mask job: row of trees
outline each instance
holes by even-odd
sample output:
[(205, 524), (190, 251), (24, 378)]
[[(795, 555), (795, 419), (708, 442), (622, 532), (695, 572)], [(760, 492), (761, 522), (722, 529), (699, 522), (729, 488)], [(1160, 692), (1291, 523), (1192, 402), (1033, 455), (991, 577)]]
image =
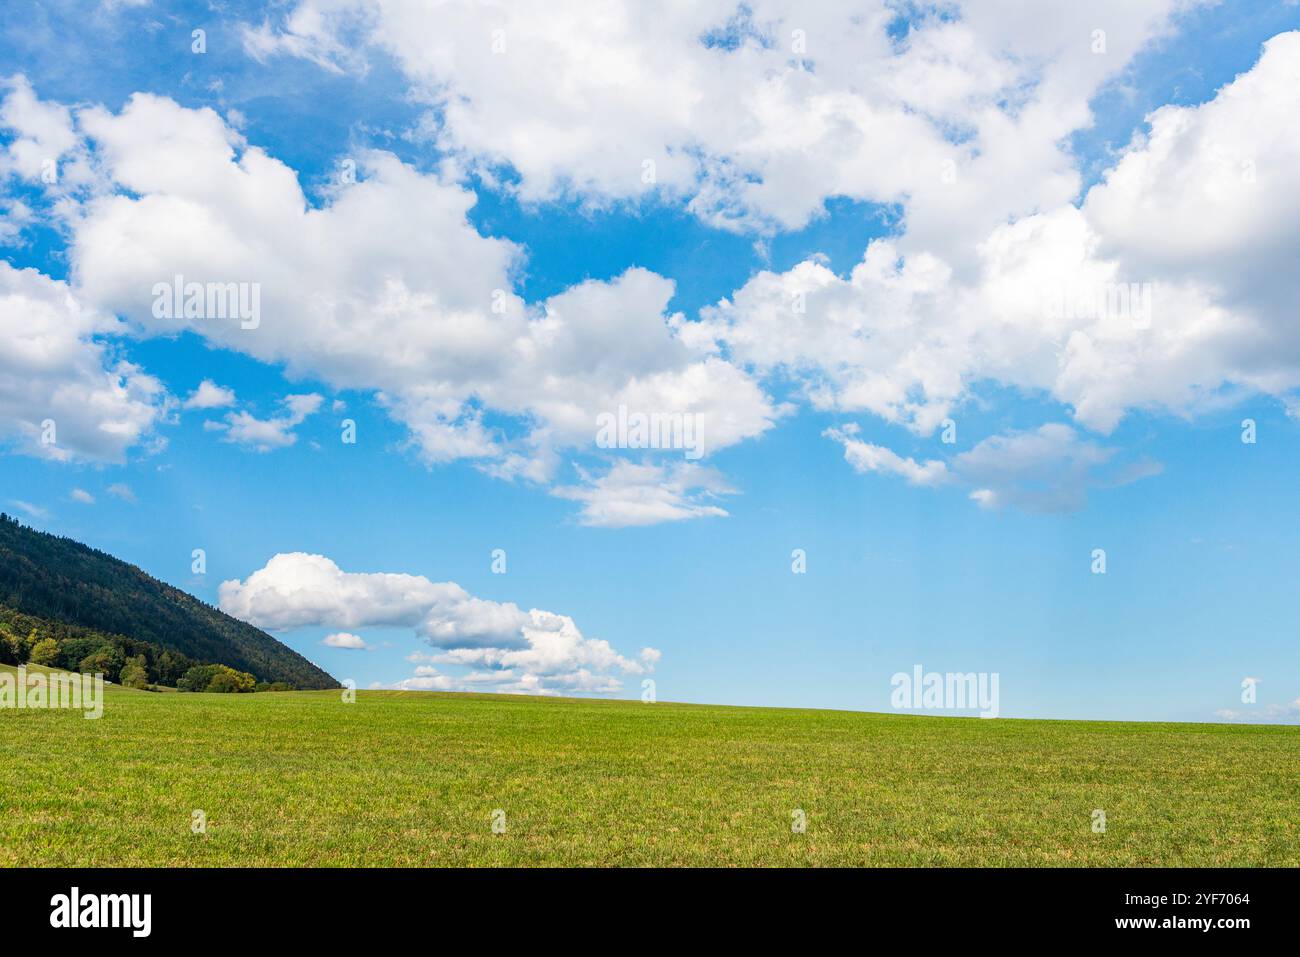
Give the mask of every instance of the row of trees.
[[(303, 688), (337, 688), (338, 683), (316, 666), (269, 635), (147, 574), (141, 569), (70, 539), (39, 532), (0, 512), (0, 605), (51, 624), (64, 623), (130, 642), (171, 649), (188, 662), (179, 672), (154, 680), (171, 686), (188, 668), (200, 663), (220, 661), (271, 680), (282, 680)], [(130, 648), (127, 657), (145, 652), (151, 671), (155, 666), (154, 654), (141, 648)]]
[(103, 674), (106, 680), (136, 689), (147, 689), (154, 685), (171, 686), (183, 691), (241, 693), (245, 692), (294, 690), (285, 682), (258, 682), (254, 675), (219, 664), (201, 664), (176, 652), (147, 643), (36, 619), (0, 606), (0, 664), (31, 664), (90, 674)]
[(0, 621), (0, 664), (32, 664), (92, 674), (103, 674), (106, 679), (129, 687), (146, 688), (151, 684), (174, 684), (194, 663), (180, 655), (163, 649), (151, 656), (146, 649), (116, 643), (106, 636), (90, 635), (60, 638), (39, 627), (16, 632), (6, 622)]
[(195, 692), (248, 693), (256, 690), (257, 682), (253, 675), (219, 664), (207, 664), (193, 667), (187, 671), (177, 683), (177, 690)]

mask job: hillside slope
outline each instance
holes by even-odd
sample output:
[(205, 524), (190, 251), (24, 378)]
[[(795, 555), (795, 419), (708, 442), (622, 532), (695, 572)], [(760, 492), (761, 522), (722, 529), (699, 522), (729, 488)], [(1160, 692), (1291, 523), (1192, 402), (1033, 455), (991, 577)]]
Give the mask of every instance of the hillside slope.
[(334, 678), (265, 632), (232, 617), (182, 591), (156, 579), (135, 566), (73, 540), (38, 531), (5, 516), (0, 523), (0, 604), (19, 612), (146, 641), (200, 661), (226, 664), (268, 682), (283, 681), (304, 689), (328, 689), (340, 686)]

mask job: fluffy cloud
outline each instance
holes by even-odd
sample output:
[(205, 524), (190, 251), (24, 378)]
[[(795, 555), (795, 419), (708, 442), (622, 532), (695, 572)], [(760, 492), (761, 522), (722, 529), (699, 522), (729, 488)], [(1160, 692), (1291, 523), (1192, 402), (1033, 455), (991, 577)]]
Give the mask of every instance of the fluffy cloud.
[(342, 649), (359, 650), (368, 650), (369, 647), (360, 636), (346, 632), (336, 632), (328, 635), (320, 642), (325, 646)]
[[(291, 168), (249, 145), (211, 109), (188, 110), (165, 98), (137, 93), (119, 113), (88, 107), (74, 117), (109, 188), (91, 191), (69, 217), (73, 271), (78, 293), (150, 335), (193, 331), (211, 342), (287, 368), (289, 375), (320, 378), (337, 388), (370, 391), (408, 429), (419, 452), (431, 463), (471, 457), (495, 474), (550, 481), (563, 449), (593, 446), (598, 415), (622, 406), (693, 414), (713, 451), (761, 434), (779, 412), (747, 375), (717, 356), (699, 354), (679, 333), (685, 318), (667, 313), (673, 282), (636, 267), (611, 280), (585, 282), (533, 305), (510, 292), (522, 253), (512, 242), (480, 236), (465, 219), (475, 195), (439, 173), (419, 173), (385, 152), (359, 154), (359, 182), (335, 187), (321, 207), (309, 205)], [(155, 284), (171, 284), (177, 275), (186, 283), (241, 284), (258, 292), (261, 313), (255, 328), (217, 317), (172, 317), (156, 309)], [(285, 429), (241, 413), (226, 419), (230, 432), (264, 448), (284, 443)], [(484, 425), (485, 410), (497, 413), (502, 426)]]
[[(325, 556), (293, 553), (277, 555), (243, 580), (224, 581), (219, 588), (219, 605), (224, 612), (263, 628), (280, 631), (309, 626), (348, 629), (385, 626), (413, 627), (439, 653), (420, 657), (424, 662), (481, 668), (497, 677), (501, 690), (555, 691), (560, 690), (617, 690), (620, 684), (615, 673), (639, 674), (652, 669), (659, 656), (656, 649), (644, 649), (637, 660), (621, 656), (604, 640), (584, 637), (571, 618), (539, 609), (524, 611), (514, 604), (475, 598), (454, 582), (433, 582), (424, 577), (405, 574), (345, 572)], [(448, 688), (464, 678), (448, 678), (446, 683), (427, 686)], [(432, 670), (416, 678), (439, 677)]]
[(228, 407), (234, 405), (236, 400), (235, 393), (230, 389), (218, 385), (211, 380), (205, 379), (183, 403), (183, 408), (190, 410), (196, 409), (205, 410)]
[[(337, 388), (368, 391), (409, 430), (413, 446), (430, 463), (469, 458), (495, 476), (552, 482), (564, 450), (593, 448), (600, 416), (620, 408), (692, 416), (709, 453), (763, 433), (781, 412), (750, 377), (725, 360), (692, 347), (684, 316), (667, 312), (674, 283), (637, 267), (607, 281), (587, 281), (530, 305), (511, 292), (522, 251), (509, 241), (480, 236), (466, 220), (475, 195), (439, 173), (420, 174), (389, 154), (371, 151), (358, 155), (360, 181), (335, 187), (320, 207), (309, 204), (292, 170), (253, 146), (210, 109), (188, 110), (165, 98), (137, 93), (118, 114), (98, 107), (54, 113), (80, 134), (73, 150), (96, 170), (96, 179), (59, 208), (69, 234), (74, 293), (147, 335), (193, 331), (211, 343), (285, 366), (290, 376), (319, 378)], [(286, 413), (264, 419), (244, 409), (205, 424), (232, 441), (264, 451), (294, 443), (294, 430), (321, 400), (290, 396)], [(258, 322), (159, 310), (157, 288), (175, 283), (256, 290)], [(182, 407), (207, 410), (233, 405), (234, 393), (206, 380)], [(22, 117), (43, 109), (25, 85)], [(718, 513), (716, 509), (673, 509), (670, 518)]]
[(8, 92), (0, 103), (0, 126), (12, 131), (12, 138), (0, 156), (0, 175), (9, 174), (31, 181), (58, 174), (57, 164), (61, 157), (78, 146), (78, 138), (73, 126), (70, 110), (65, 106), (40, 100), (26, 78), (18, 75), (0, 83), (0, 89), (7, 88)]
[(859, 473), (893, 474), (917, 486), (958, 486), (968, 490), (970, 498), (985, 508), (1015, 507), (1038, 512), (1075, 511), (1085, 506), (1089, 489), (1117, 487), (1157, 473), (1160, 465), (1146, 460), (1116, 462), (1117, 450), (1086, 439), (1067, 424), (1048, 423), (1037, 429), (989, 437), (947, 462), (937, 459), (920, 462), (858, 438), (854, 426), (828, 430), (826, 435), (844, 446), (846, 461)]
[(1287, 267), (1300, 240), (1300, 133), (1291, 121), (1300, 105), (1300, 32), (1271, 39), (1258, 63), (1201, 107), (1164, 107), (1151, 116), (1151, 134), (1136, 139), (1080, 206), (1066, 205), (992, 226), (976, 247), (977, 267), (970, 275), (937, 253), (918, 248), (915, 233), (870, 243), (860, 264), (842, 278), (814, 258), (783, 273), (762, 272), (704, 316), (696, 344), (709, 336), (732, 360), (763, 375), (792, 374), (814, 407), (845, 412), (869, 412), (927, 435), (986, 379), (1050, 397), (1071, 407), (1078, 423), (1108, 433), (1130, 409), (1145, 409), (1186, 416), (1257, 390), (1287, 400), (1300, 383), (1300, 340), (1294, 320), (1294, 285)]
[[(713, 223), (738, 228), (798, 228), (819, 212), (826, 197), (840, 195), (884, 204), (907, 201), (913, 232), (929, 244), (981, 224), (1070, 200), (1079, 181), (1061, 141), (1090, 120), (1088, 101), (1149, 40), (1166, 29), (1173, 0), (1103, 0), (1090, 4), (1035, 4), (1030, 9), (973, 3), (907, 7), (882, 0), (800, 3), (790, 0), (696, 0), (647, 6), (628, 0), (603, 4), (599, 15), (577, 0), (544, 4), (429, 4), (398, 0), (300, 0), (281, 21), (248, 25), (244, 47), (262, 61), (277, 53), (304, 57), (339, 71), (361, 72), (375, 50), (391, 57), (410, 80), (412, 96), (431, 105), (428, 134), (439, 146), (488, 177), (505, 166), (525, 201), (578, 195), (593, 203), (635, 199), (654, 189)], [(948, 163), (970, 190), (953, 190), (944, 174)], [(1104, 53), (1095, 51), (1097, 28), (1105, 26)]]
[(117, 357), (107, 338), (123, 331), (120, 323), (110, 315), (87, 306), (64, 282), (54, 280), (30, 269), (20, 270), (0, 261), (0, 338), (6, 345), (0, 352), (0, 439), (10, 440), (19, 451), (52, 459), (121, 462), (132, 448), (149, 443), (166, 410), (167, 396), (163, 384), (134, 365)]
[(1287, 268), (1293, 264), (1297, 214), (1300, 208), (1300, 135), (1282, 119), (1293, 118), (1300, 100), (1300, 32), (1289, 32), (1270, 38), (1256, 64), (1199, 107), (1164, 106), (1147, 117), (1149, 132), (1139, 136), (1087, 197), (1083, 212), (1100, 239), (1100, 255), (1122, 257), (1132, 273), (1179, 279), (1196, 278), (1206, 272), (1226, 289), (1241, 294), (1248, 283), (1264, 283), (1268, 292), (1278, 292)]
[(277, 554), (264, 567), (251, 573), (244, 582), (233, 580), (221, 583), (218, 602), (223, 611), (262, 628), (281, 631), (316, 625), (347, 630), (380, 626), (417, 626), (431, 609), (469, 596), (453, 583), (434, 583), (420, 576), (383, 573), (365, 574), (344, 572), (332, 561), (324, 556), (299, 553)]
[[(1186, 416), (1256, 391), (1297, 407), (1300, 355), (1288, 267), (1298, 242), (1300, 33), (1273, 37), (1256, 65), (1202, 106), (1163, 107), (1083, 199), (1066, 135), (1089, 124), (1088, 100), (1166, 27), (1177, 4), (1155, 0), (1015, 9), (976, 4), (900, 17), (887, 3), (830, 3), (811, 11), (782, 2), (608, 6), (599, 18), (578, 4), (492, 6), (303, 0), (282, 20), (250, 26), (245, 45), (260, 59), (287, 52), (342, 70), (361, 70), (376, 50), (393, 57), (431, 111), (427, 132), (450, 157), (436, 172), (418, 172), (383, 151), (357, 154), (359, 181), (309, 203), (293, 170), (249, 143), (217, 114), (139, 93), (119, 112), (44, 105), (18, 80), (0, 117), (17, 132), (6, 169), (30, 178), (36, 153), (61, 151), (82, 174), (79, 202), (60, 206), (72, 239), (73, 293), (103, 315), (120, 314), (149, 334), (191, 329), (210, 341), (342, 388), (374, 392), (430, 463), (469, 457), (493, 474), (552, 482), (567, 451), (590, 445), (596, 416), (619, 407), (698, 414), (710, 452), (764, 433), (781, 412), (757, 383), (788, 374), (818, 410), (874, 414), (927, 435), (987, 381), (1067, 404), (1080, 427), (1106, 434), (1133, 408)], [(832, 195), (898, 205), (900, 234), (870, 244), (847, 277), (816, 256), (784, 272), (761, 272), (696, 322), (668, 313), (672, 282), (638, 268), (528, 304), (512, 293), (523, 254), (511, 241), (480, 236), (466, 219), (476, 197), (462, 184), (471, 169), (530, 201), (576, 195), (596, 204), (643, 196), (645, 160), (654, 160), (659, 197), (688, 206), (711, 223), (763, 230), (801, 225)], [(719, 515), (723, 482), (659, 462), (623, 463), (555, 491), (582, 504), (581, 520), (597, 525)], [(256, 330), (213, 319), (158, 319), (151, 310), (153, 285), (179, 274), (196, 281), (258, 283), (265, 317)], [(939, 470), (874, 447), (857, 453), (861, 467), (939, 483)], [(1024, 501), (1024, 496), (988, 483), (986, 501)], [(123, 449), (148, 436), (148, 419)], [(242, 423), (268, 435), (265, 419)]]
[(297, 435), (293, 430), (319, 409), (323, 402), (323, 396), (313, 394), (287, 395), (280, 401), (284, 408), (282, 414), (266, 419), (260, 419), (243, 410), (227, 413), (224, 422), (210, 421), (204, 425), (211, 431), (224, 432), (224, 440), (250, 447), (260, 452), (292, 445), (297, 442)]

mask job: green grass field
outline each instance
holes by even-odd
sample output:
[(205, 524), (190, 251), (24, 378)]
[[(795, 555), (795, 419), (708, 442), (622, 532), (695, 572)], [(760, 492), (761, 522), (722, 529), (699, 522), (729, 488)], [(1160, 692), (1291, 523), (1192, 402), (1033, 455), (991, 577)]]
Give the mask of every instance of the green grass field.
[[(0, 865), (49, 865), (1300, 865), (1300, 727), (991, 720), (631, 702), (362, 691), (350, 705), (336, 692), (229, 695), (161, 694), (109, 688), (103, 719), (86, 721), (79, 712), (0, 710)], [(191, 833), (193, 810), (207, 813), (207, 833)], [(791, 833), (793, 810), (806, 813), (807, 833)], [(1106, 833), (1093, 833), (1092, 810), (1105, 810)], [(492, 833), (492, 813), (505, 810), (505, 834)]]

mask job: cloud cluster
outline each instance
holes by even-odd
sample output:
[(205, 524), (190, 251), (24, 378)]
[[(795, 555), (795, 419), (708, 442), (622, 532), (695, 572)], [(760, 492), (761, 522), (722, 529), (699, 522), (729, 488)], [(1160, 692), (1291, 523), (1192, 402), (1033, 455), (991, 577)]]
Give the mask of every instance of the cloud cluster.
[[(224, 440), (249, 447), (261, 453), (295, 444), (297, 440), (296, 428), (319, 410), (325, 399), (319, 394), (292, 394), (284, 397), (280, 402), (284, 409), (277, 415), (262, 420), (245, 410), (234, 411), (226, 414), (224, 421), (208, 420), (205, 424), (206, 430), (223, 433)], [(231, 392), (228, 401), (233, 402), (234, 398)], [(220, 400), (226, 402), (226, 397), (221, 395)]]
[(40, 100), (25, 76), (17, 75), (0, 83), (0, 88), (8, 91), (0, 104), (0, 126), (12, 131), (12, 137), (0, 156), (0, 177), (16, 176), (29, 182), (59, 176), (58, 160), (77, 146), (78, 138), (73, 126), (71, 111), (64, 105)]
[[(1062, 140), (1090, 120), (1088, 102), (1147, 42), (1167, 29), (1175, 0), (1102, 0), (1089, 4), (1036, 4), (1029, 7), (966, 3), (906, 6), (884, 0), (833, 0), (812, 5), (791, 0), (697, 0), (646, 5), (630, 0), (603, 3), (598, 17), (580, 0), (532, 4), (427, 4), (398, 0), (299, 0), (283, 18), (246, 25), (245, 48), (263, 62), (277, 54), (303, 57), (340, 72), (362, 73), (376, 55), (390, 58), (408, 79), (413, 97), (430, 105), (426, 134), (442, 149), (488, 178), (494, 175), (528, 202), (574, 196), (595, 204), (637, 199), (654, 191), (721, 227), (764, 230), (798, 228), (820, 213), (827, 197), (842, 196), (884, 204), (907, 202), (912, 229), (924, 243), (969, 231), (966, 226), (1069, 201), (1079, 182)], [(964, 192), (945, 188), (949, 163), (972, 188)]]
[[(970, 276), (929, 250), (905, 254), (903, 239), (876, 240), (846, 278), (812, 258), (783, 273), (763, 272), (706, 314), (692, 335), (708, 338), (735, 362), (761, 375), (790, 374), (815, 408), (844, 413), (868, 412), (928, 435), (985, 381), (1010, 386), (1068, 404), (1080, 425), (1107, 434), (1132, 409), (1187, 416), (1252, 393), (1266, 393), (1292, 405), (1300, 382), (1300, 344), (1289, 264), (1300, 244), (1300, 132), (1289, 119), (1300, 109), (1300, 32), (1269, 40), (1258, 63), (1200, 107), (1164, 107), (1151, 116), (1151, 133), (1138, 137), (1079, 206), (1067, 204), (992, 227), (978, 247), (978, 269)], [(907, 464), (886, 462), (882, 453), (856, 450), (867, 469), (907, 472)]]
[[(1158, 0), (1036, 6), (1031, 12), (976, 4), (938, 12), (873, 2), (820, 4), (815, 12), (787, 2), (670, 4), (660, 11), (614, 2), (597, 18), (583, 4), (479, 5), (301, 0), (283, 19), (248, 25), (245, 47), (257, 58), (298, 55), (340, 71), (361, 71), (373, 55), (391, 56), (430, 109), (427, 131), (445, 155), (438, 170), (421, 172), (383, 151), (358, 151), (354, 177), (309, 202), (293, 169), (253, 145), (217, 113), (138, 93), (119, 111), (42, 103), (22, 79), (10, 80), (0, 119), (13, 130), (3, 172), (32, 181), (42, 154), (61, 156), (68, 173), (49, 191), (70, 237), (71, 305), (82, 325), (72, 359), (43, 385), (38, 365), (18, 370), (37, 381), (34, 400), (5, 397), (28, 444), (40, 407), (108, 380), (73, 426), (68, 451), (116, 461), (147, 438), (167, 401), (159, 383), (114, 359), (96, 334), (119, 334), (118, 315), (147, 335), (188, 331), (301, 376), (375, 395), (429, 463), (469, 458), (492, 475), (552, 483), (554, 493), (581, 503), (581, 522), (611, 526), (721, 515), (726, 483), (713, 472), (612, 456), (573, 485), (554, 485), (567, 452), (591, 448), (597, 417), (621, 407), (696, 415), (710, 453), (763, 434), (783, 412), (764, 387), (788, 376), (806, 402), (825, 413), (869, 413), (927, 435), (988, 382), (1068, 405), (1078, 427), (1107, 434), (1133, 409), (1185, 416), (1261, 391), (1297, 408), (1300, 356), (1289, 264), (1300, 238), (1300, 134), (1291, 120), (1300, 104), (1300, 33), (1274, 36), (1255, 65), (1203, 105), (1162, 108), (1085, 196), (1065, 137), (1091, 122), (1088, 101), (1166, 28), (1179, 5)], [(695, 320), (668, 311), (673, 282), (642, 269), (583, 283), (531, 304), (513, 293), (523, 250), (472, 228), (466, 170), (532, 201), (575, 197), (597, 205), (654, 194), (729, 228), (764, 230), (801, 226), (833, 195), (893, 205), (902, 213), (897, 235), (872, 242), (847, 276), (815, 256), (783, 272), (762, 271)], [(217, 317), (159, 318), (151, 307), (154, 284), (172, 279), (259, 285), (263, 320), (253, 329)], [(289, 443), (300, 413), (268, 420), (233, 411), (217, 426), (261, 449)], [(938, 468), (858, 448), (862, 466), (938, 481)], [(982, 502), (1025, 502), (991, 482)], [(982, 451), (1010, 463), (1017, 446), (993, 443)]]
[(167, 413), (167, 393), (161, 381), (119, 357), (104, 338), (121, 332), (121, 323), (110, 314), (85, 306), (66, 285), (31, 269), (19, 270), (0, 260), (0, 381), (0, 439), (14, 444), (20, 451), (57, 460), (124, 461), (130, 449), (152, 444), (151, 434)]
[[(769, 427), (777, 412), (753, 380), (722, 359), (693, 353), (673, 331), (683, 318), (666, 313), (673, 283), (635, 267), (610, 281), (588, 281), (532, 305), (511, 292), (522, 251), (509, 241), (480, 236), (465, 219), (475, 195), (438, 173), (419, 173), (387, 153), (371, 151), (358, 157), (360, 181), (337, 187), (322, 207), (309, 204), (293, 171), (243, 139), (211, 109), (189, 110), (165, 98), (139, 93), (117, 114), (98, 107), (82, 110), (75, 120), (111, 189), (88, 196), (70, 221), (73, 271), (79, 295), (152, 335), (191, 330), (207, 340), (342, 388), (370, 391), (408, 429), (420, 453), (431, 462), (478, 458), (494, 474), (550, 480), (562, 449), (592, 445), (597, 415), (620, 407), (689, 413), (699, 418), (713, 451), (760, 434)], [(257, 285), (261, 318), (255, 329), (221, 317), (156, 315), (153, 287), (175, 276), (188, 282)], [(237, 416), (227, 424), (264, 446), (282, 444), (285, 431)], [(484, 410), (503, 415), (512, 427), (487, 428)]]
[[(410, 627), (439, 652), (420, 658), (428, 663), (476, 667), (481, 671), (476, 683), (494, 683), (499, 689), (557, 693), (562, 691), (619, 690), (618, 674), (641, 674), (652, 669), (660, 653), (646, 648), (636, 660), (619, 654), (605, 640), (585, 638), (569, 616), (474, 597), (454, 582), (434, 582), (420, 575), (346, 572), (326, 556), (300, 553), (278, 554), (243, 580), (224, 581), (219, 587), (219, 607), (228, 614), (267, 630), (286, 631), (304, 627), (325, 627), (348, 632), (333, 635), (335, 647), (357, 647), (338, 643), (354, 636), (353, 630), (371, 627)], [(446, 676), (446, 689), (465, 678)], [(487, 682), (483, 675), (495, 675), (495, 682)], [(414, 678), (436, 677), (426, 672)]]

